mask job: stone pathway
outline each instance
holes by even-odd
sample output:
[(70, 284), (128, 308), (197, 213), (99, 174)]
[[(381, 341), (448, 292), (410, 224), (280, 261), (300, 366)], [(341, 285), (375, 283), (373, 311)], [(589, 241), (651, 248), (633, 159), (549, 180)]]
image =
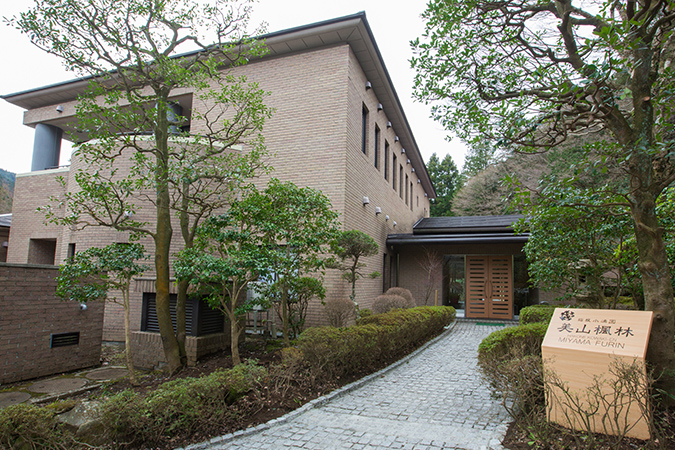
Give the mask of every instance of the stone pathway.
[(230, 450), (269, 449), (314, 449), (318, 450), (353, 449), (460, 450), (502, 450), (501, 442), (508, 426), (509, 417), (499, 403), (491, 399), (489, 392), (477, 371), (476, 355), (478, 345), (485, 336), (504, 327), (469, 321), (458, 321), (453, 328), (428, 346), (392, 369), (386, 369), (372, 376), (355, 388), (347, 387), (328, 398), (319, 399), (284, 417), (258, 427), (213, 439), (208, 443), (192, 445), (188, 449)]

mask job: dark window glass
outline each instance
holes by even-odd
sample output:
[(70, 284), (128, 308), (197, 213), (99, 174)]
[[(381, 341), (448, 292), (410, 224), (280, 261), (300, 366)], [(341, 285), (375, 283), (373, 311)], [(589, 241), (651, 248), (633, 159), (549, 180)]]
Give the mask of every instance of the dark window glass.
[(366, 149), (367, 141), (367, 136), (368, 114), (368, 110), (365, 105), (362, 105), (362, 150), (363, 154), (367, 154), (367, 147)]

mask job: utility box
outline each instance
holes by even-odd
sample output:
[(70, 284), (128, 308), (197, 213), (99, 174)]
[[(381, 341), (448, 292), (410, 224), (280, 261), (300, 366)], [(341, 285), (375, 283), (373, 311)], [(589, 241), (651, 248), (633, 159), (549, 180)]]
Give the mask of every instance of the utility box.
[(645, 359), (652, 321), (653, 312), (637, 311), (556, 308), (542, 345), (548, 420), (572, 429), (621, 436), (626, 436), (644, 440), (651, 438), (649, 404)]

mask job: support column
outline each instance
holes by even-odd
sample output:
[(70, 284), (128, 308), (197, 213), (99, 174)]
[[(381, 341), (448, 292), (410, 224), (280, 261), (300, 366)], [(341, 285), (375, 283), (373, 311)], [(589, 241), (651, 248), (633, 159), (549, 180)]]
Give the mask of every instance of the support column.
[(60, 128), (42, 123), (37, 123), (35, 130), (34, 144), (31, 171), (38, 171), (58, 167), (60, 155), (62, 136), (63, 132)]

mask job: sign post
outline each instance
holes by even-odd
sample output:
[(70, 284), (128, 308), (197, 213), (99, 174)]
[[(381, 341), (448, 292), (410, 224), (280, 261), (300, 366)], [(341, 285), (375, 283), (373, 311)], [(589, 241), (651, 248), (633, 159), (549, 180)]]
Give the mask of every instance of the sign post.
[(623, 435), (640, 439), (650, 439), (648, 391), (645, 360), (652, 320), (652, 312), (636, 311), (556, 308), (542, 345), (548, 420), (573, 429), (615, 435)]

